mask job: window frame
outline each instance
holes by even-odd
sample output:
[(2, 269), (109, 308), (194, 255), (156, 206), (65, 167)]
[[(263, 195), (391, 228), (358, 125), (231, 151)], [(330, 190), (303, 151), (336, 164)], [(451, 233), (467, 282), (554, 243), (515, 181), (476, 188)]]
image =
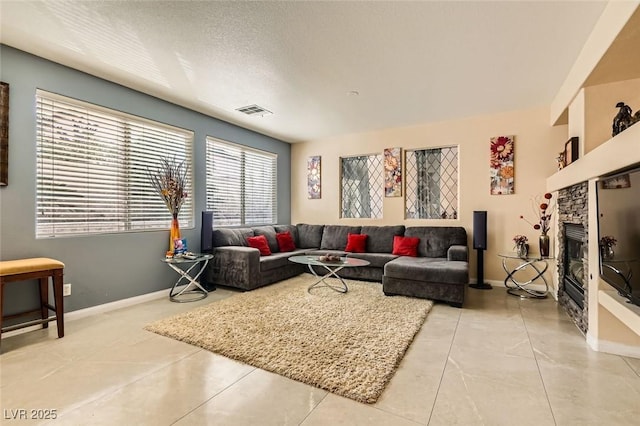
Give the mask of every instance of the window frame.
[[(460, 217), (460, 144), (452, 144), (450, 145), (445, 145), (422, 148), (412, 148), (404, 150), (404, 169), (405, 173), (404, 180), (404, 186), (405, 194), (403, 210), (404, 210), (404, 219), (427, 220), (458, 220)], [(418, 151), (431, 151), (447, 149), (450, 149), (455, 147), (456, 151), (456, 169), (455, 173), (456, 177), (455, 182), (456, 187), (454, 217), (422, 217), (410, 216), (408, 208), (408, 204), (411, 197), (410, 192), (418, 192), (416, 191), (410, 190), (410, 179), (409, 181), (410, 166), (407, 159), (411, 153)], [(443, 206), (441, 202), (439, 206)]]
[[(379, 153), (359, 154), (339, 157), (339, 183), (340, 187), (339, 210), (339, 219), (382, 219), (384, 215), (384, 154), (377, 152)], [(345, 216), (344, 199), (345, 191), (343, 179), (344, 179), (344, 173), (343, 160), (357, 158), (366, 158), (375, 157), (379, 164), (375, 165), (375, 172), (380, 174), (377, 180), (371, 184), (371, 180), (369, 178), (370, 186), (374, 188), (373, 193), (377, 193), (379, 197), (379, 201), (380, 209), (379, 216), (372, 215), (368, 216), (356, 216), (358, 217)], [(367, 167), (368, 177), (371, 173), (371, 169)]]

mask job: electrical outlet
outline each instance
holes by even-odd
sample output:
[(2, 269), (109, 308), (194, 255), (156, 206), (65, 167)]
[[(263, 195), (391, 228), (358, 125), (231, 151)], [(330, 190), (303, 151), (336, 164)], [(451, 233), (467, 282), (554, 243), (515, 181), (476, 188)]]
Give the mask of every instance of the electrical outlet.
[(69, 283), (63, 285), (63, 296), (70, 296), (71, 294), (71, 284)]

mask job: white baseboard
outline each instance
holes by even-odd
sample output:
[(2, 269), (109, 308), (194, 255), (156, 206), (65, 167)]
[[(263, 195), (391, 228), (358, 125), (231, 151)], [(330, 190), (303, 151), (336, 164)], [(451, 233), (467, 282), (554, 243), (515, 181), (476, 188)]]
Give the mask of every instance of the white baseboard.
[(65, 320), (69, 320), (71, 321), (98, 314), (104, 313), (123, 308), (158, 299), (168, 296), (169, 289), (167, 289), (120, 300), (82, 309), (70, 312), (65, 314)]
[[(164, 297), (168, 297), (168, 289), (124, 299), (99, 305), (65, 313), (64, 316), (65, 321), (72, 321), (91, 316), (104, 313), (150, 301), (159, 299)], [(35, 330), (41, 329), (43, 325), (35, 325), (2, 333), (2, 338), (9, 337)], [(48, 324), (55, 329), (56, 325), (56, 321), (53, 321)]]
[(640, 346), (632, 346), (616, 342), (614, 342), (598, 339), (587, 332), (587, 343), (592, 349), (599, 352), (603, 352), (611, 354), (635, 358), (640, 358)]

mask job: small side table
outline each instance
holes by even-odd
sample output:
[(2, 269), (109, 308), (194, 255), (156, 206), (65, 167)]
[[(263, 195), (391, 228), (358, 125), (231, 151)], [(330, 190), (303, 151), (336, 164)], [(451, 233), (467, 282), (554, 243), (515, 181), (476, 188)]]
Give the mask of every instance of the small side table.
[[(170, 300), (174, 302), (190, 302), (205, 299), (208, 295), (208, 291), (199, 284), (198, 279), (205, 269), (210, 259), (214, 256), (210, 254), (200, 254), (194, 259), (189, 259), (180, 257), (176, 258), (166, 258), (161, 261), (165, 263), (179, 274), (180, 276), (173, 286), (170, 291)], [(198, 266), (201, 266), (195, 276), (191, 276), (191, 271)], [(184, 264), (187, 269), (179, 267)], [(182, 280), (188, 281), (181, 285)], [(177, 288), (183, 286), (182, 290)], [(188, 297), (181, 297), (186, 295)]]
[[(547, 297), (549, 290), (549, 286), (544, 274), (548, 268), (547, 258), (537, 257), (521, 257), (514, 253), (502, 253), (498, 255), (502, 258), (502, 265), (507, 275), (504, 281), (505, 286), (509, 294), (523, 298), (532, 298), (541, 299)], [(525, 282), (518, 281), (514, 276), (517, 272), (528, 269), (535, 271), (535, 275), (529, 280)], [(541, 279), (545, 286), (545, 291), (531, 289), (527, 286)], [(518, 261), (516, 266), (513, 267), (514, 262), (509, 266), (509, 261)]]

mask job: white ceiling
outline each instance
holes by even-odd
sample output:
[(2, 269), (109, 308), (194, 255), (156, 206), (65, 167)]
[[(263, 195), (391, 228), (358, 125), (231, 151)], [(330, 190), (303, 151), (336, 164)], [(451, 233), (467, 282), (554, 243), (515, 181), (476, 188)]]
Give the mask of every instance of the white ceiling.
[[(289, 142), (298, 142), (344, 134), (528, 108), (550, 104), (605, 6), (607, 1), (535, 1), (311, 2), (215, 2), (17, 1), (0, 0), (1, 29), (0, 42), (192, 109)], [(255, 103), (275, 113), (264, 117), (246, 116), (234, 110)]]

